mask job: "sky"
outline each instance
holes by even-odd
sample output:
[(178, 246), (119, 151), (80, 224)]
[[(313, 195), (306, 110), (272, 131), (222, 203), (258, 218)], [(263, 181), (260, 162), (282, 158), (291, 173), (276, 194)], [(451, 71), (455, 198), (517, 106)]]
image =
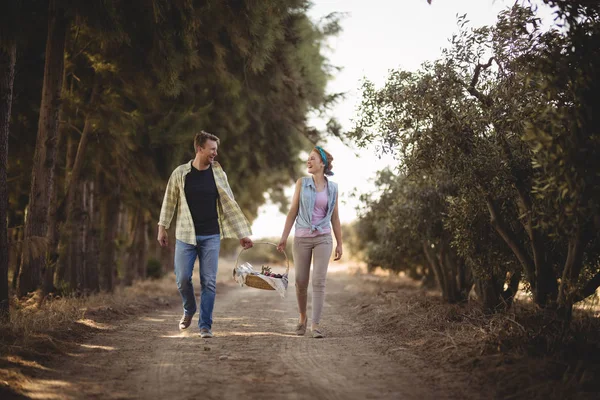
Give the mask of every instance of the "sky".
[[(431, 6), (424, 0), (314, 0), (309, 15), (317, 24), (320, 19), (333, 12), (344, 13), (341, 22), (343, 31), (336, 37), (330, 39), (324, 53), (332, 64), (342, 68), (329, 83), (327, 89), (329, 93), (347, 93), (329, 113), (340, 122), (344, 131), (352, 129), (357, 107), (361, 99), (360, 87), (363, 79), (368, 79), (378, 87), (383, 86), (391, 69), (417, 70), (422, 63), (440, 57), (442, 49), (448, 46), (451, 35), (457, 31), (456, 16), (465, 14), (473, 27), (494, 24), (498, 12), (514, 4), (514, 0), (433, 0)], [(331, 179), (339, 184), (339, 207), (341, 223), (349, 223), (357, 218), (356, 206), (360, 203), (350, 193), (368, 193), (376, 190), (373, 182), (377, 171), (395, 164), (390, 156), (379, 157), (375, 148), (359, 149), (347, 147), (337, 139), (331, 139), (321, 145), (333, 155), (334, 175)], [(278, 211), (278, 207), (268, 202), (259, 209), (259, 214), (253, 225), (253, 237), (278, 237), (282, 232), (286, 216)], [(324, 130), (325, 120), (311, 118), (308, 123)], [(290, 200), (293, 193), (293, 183), (286, 191)]]

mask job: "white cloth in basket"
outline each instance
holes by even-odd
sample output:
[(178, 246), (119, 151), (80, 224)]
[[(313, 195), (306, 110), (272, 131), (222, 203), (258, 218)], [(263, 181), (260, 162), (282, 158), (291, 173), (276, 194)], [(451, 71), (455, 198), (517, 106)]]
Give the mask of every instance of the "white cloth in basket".
[(240, 286), (244, 286), (248, 275), (253, 275), (257, 276), (262, 279), (275, 289), (282, 298), (286, 297), (285, 296), (288, 284), (288, 276), (284, 274), (282, 278), (274, 278), (263, 275), (253, 270), (252, 265), (247, 262), (235, 267), (234, 279)]

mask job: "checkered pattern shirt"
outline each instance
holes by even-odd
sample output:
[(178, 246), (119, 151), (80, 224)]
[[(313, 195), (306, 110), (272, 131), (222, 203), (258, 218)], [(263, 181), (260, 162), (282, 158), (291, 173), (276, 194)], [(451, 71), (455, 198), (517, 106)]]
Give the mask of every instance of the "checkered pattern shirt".
[[(189, 244), (196, 245), (196, 239), (194, 223), (186, 198), (184, 188), (186, 175), (191, 171), (192, 163), (188, 162), (176, 168), (171, 175), (167, 184), (158, 224), (169, 230), (176, 208), (177, 209), (176, 234), (176, 239)], [(236, 238), (240, 239), (251, 235), (250, 225), (234, 198), (225, 173), (218, 162), (213, 162), (212, 169), (218, 193), (217, 209), (221, 238)]]

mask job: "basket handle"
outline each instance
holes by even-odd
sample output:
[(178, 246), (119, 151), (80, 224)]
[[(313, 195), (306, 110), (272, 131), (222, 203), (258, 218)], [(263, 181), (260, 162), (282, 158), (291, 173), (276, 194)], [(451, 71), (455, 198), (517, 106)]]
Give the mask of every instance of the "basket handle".
[[(284, 249), (282, 252), (285, 257), (286, 263), (286, 270), (285, 274), (288, 275), (289, 273), (289, 269), (290, 265), (289, 264), (289, 260), (285, 251)], [(240, 257), (243, 252), (249, 249), (242, 248), (237, 257), (234, 267), (234, 273), (239, 261)], [(277, 248), (278, 245), (270, 242), (253, 242), (254, 245), (260, 244), (269, 245), (273, 246)]]

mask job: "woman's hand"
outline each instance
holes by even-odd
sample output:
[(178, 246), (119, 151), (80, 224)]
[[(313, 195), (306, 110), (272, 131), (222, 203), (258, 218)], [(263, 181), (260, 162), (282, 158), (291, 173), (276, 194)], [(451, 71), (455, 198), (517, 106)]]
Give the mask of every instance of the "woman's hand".
[(343, 253), (342, 244), (340, 244), (338, 243), (335, 250), (335, 256), (334, 261), (340, 260), (341, 258)]
[(281, 252), (284, 252), (286, 248), (287, 243), (287, 239), (284, 239), (282, 238), (279, 243), (277, 247), (277, 250)]

